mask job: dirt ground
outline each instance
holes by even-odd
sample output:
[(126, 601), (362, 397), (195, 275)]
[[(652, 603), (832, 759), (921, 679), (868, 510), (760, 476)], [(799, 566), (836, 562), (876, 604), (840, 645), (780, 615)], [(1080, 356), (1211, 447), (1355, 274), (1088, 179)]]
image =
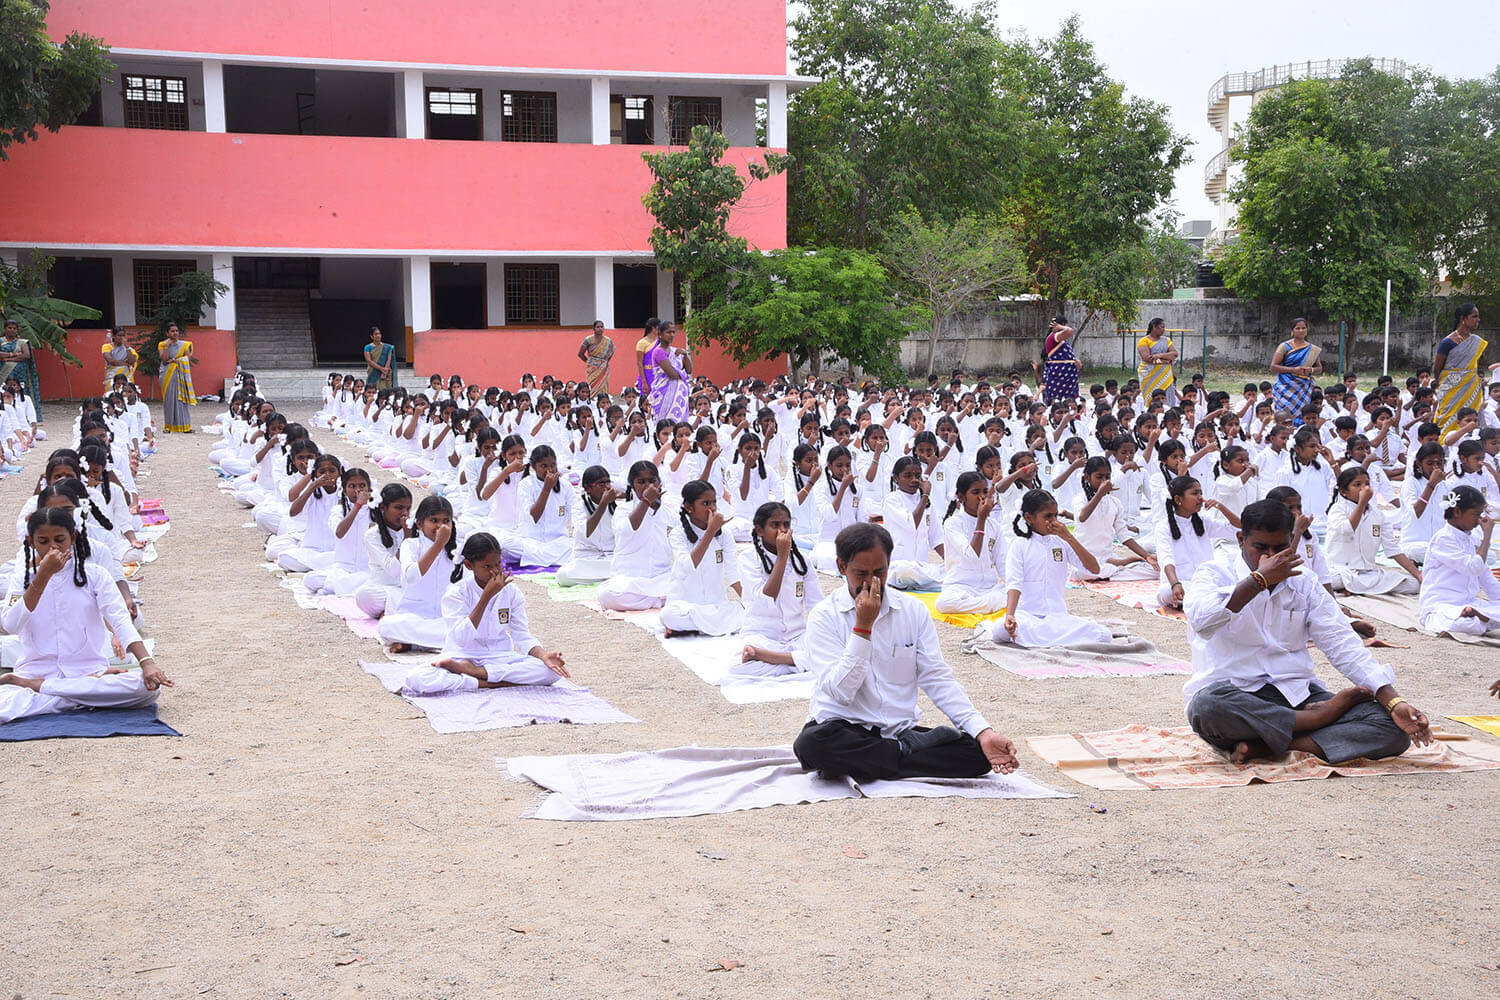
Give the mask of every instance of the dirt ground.
[[(546, 726), (444, 737), (355, 664), (376, 650), (328, 614), (305, 611), (259, 567), (261, 538), (207, 468), (208, 434), (168, 438), (143, 492), (165, 498), (173, 525), (141, 589), (162, 666), (178, 685), (161, 699), (161, 715), (185, 736), (0, 744), (0, 830), (8, 855), (0, 900), (8, 940), (0, 953), (0, 996), (13, 997), (850, 997), (1476, 997), (1500, 995), (1500, 916), (1490, 895), (1500, 843), (1500, 772), (1315, 781), (1219, 790), (1106, 793), (1076, 785), (1030, 753), (1024, 736), (1182, 721), (1181, 678), (1023, 680), (959, 651), (960, 631), (939, 625), (944, 649), (979, 709), (1017, 744), (1029, 772), (1079, 797), (1039, 801), (853, 800), (667, 821), (563, 824), (521, 819), (540, 792), (501, 778), (496, 757), (708, 745), (787, 744), (805, 719), (803, 703), (733, 706), (665, 653), (647, 633), (527, 589), (533, 631), (565, 652), (575, 678), (643, 722), (634, 726)], [(1500, 656), (1447, 641), (1394, 635), (1412, 648), (1387, 651), (1405, 695), (1433, 716), (1500, 711), (1484, 690), (1500, 673)], [(1126, 618), (1167, 651), (1188, 658), (1184, 626), (1072, 590), (1067, 601), (1079, 613)], [(24, 475), (0, 481), (0, 507), (19, 509), (44, 458), (31, 455)], [(54, 446), (66, 437), (66, 410), (47, 408)], [(319, 442), (352, 459), (352, 449), (320, 432)], [(210, 422), (217, 406), (201, 404), (193, 423)]]

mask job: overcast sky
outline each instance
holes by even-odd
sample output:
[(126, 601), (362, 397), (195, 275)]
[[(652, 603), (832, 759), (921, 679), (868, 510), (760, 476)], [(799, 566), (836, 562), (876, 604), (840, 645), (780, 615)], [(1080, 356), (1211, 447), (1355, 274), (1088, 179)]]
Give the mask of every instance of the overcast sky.
[[(1500, 3), (1495, 0), (1449, 0), (1446, 4), (1408, 0), (1261, 0), (1235, 4), (1180, 0), (1063, 0), (1058, 4), (997, 0), (998, 20), (1001, 31), (1020, 29), (1033, 37), (1054, 34), (1062, 20), (1074, 12), (1080, 16), (1083, 31), (1112, 75), (1131, 92), (1168, 106), (1177, 131), (1192, 140), (1188, 162), (1179, 172), (1173, 201), (1183, 219), (1217, 219), (1216, 210), (1203, 191), (1203, 166), (1219, 149), (1218, 135), (1205, 119), (1207, 90), (1221, 75), (1290, 62), (1366, 56), (1400, 58), (1450, 77), (1482, 77), (1493, 71), (1500, 55), (1494, 54), (1494, 40), (1500, 36)], [(1248, 98), (1236, 102), (1237, 116), (1248, 110)]]

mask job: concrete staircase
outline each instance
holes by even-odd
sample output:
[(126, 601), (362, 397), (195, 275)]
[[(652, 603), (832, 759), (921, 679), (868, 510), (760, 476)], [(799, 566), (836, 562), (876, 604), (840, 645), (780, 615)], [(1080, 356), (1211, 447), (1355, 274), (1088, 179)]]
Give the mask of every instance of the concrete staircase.
[(307, 290), (244, 289), (236, 291), (236, 315), (238, 355), (240, 369), (258, 374), (265, 370), (313, 369), (315, 362), (313, 340), (309, 317)]

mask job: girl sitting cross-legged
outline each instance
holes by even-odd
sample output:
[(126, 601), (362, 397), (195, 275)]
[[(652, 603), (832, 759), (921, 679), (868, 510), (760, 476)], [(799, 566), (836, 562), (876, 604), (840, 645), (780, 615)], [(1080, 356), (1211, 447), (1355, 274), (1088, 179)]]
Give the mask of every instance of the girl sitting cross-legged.
[(732, 540), (723, 529), (726, 520), (718, 510), (715, 488), (700, 479), (684, 484), (679, 524), (670, 526), (669, 536), (672, 552), (672, 587), (661, 613), (661, 621), (668, 637), (685, 631), (721, 636), (737, 631), (744, 617), (743, 605), (729, 597), (730, 590), (739, 598), (741, 586)]
[(381, 640), (390, 644), (393, 652), (404, 652), (414, 646), (430, 649), (441, 649), (446, 639), (446, 625), (441, 613), (441, 599), (454, 567), (455, 538), (451, 504), (441, 497), (428, 496), (418, 505), (415, 516), (416, 535), (401, 543), (400, 560), (402, 571), (399, 597), (380, 619), (378, 635)]
[(1425, 631), (1470, 635), (1500, 635), (1500, 586), (1486, 565), (1495, 521), (1487, 515), (1485, 496), (1472, 486), (1459, 485), (1443, 499), (1444, 524), (1432, 537), (1424, 566), (1419, 602), (1419, 623)]
[(740, 661), (731, 668), (731, 674), (772, 676), (806, 671), (796, 660), (805, 630), (808, 614), (823, 598), (819, 579), (794, 539), (790, 509), (779, 501), (769, 501), (757, 508), (753, 520), (752, 550), (741, 555), (741, 566), (746, 584), (745, 646)]

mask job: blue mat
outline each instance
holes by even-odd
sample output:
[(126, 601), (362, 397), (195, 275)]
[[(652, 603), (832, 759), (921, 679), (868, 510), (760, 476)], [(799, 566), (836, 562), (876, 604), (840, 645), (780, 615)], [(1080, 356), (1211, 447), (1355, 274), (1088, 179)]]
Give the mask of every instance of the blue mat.
[(142, 708), (78, 710), (28, 717), (0, 724), (0, 742), (15, 742), (55, 738), (99, 738), (115, 736), (182, 736), (179, 732), (158, 719), (156, 706)]

